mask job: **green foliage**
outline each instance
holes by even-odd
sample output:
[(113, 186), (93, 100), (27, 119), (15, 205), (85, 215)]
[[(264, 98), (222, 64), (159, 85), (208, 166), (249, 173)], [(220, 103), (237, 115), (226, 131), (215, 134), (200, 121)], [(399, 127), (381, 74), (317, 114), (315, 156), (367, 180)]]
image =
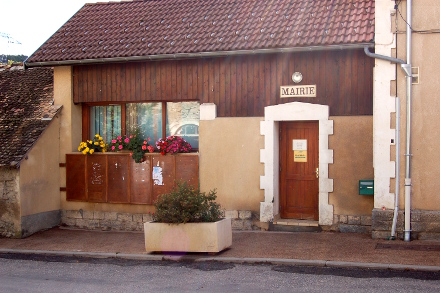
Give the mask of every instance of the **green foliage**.
[(156, 212), (153, 218), (155, 221), (163, 223), (179, 223), (202, 222), (215, 222), (224, 217), (224, 213), (219, 204), (215, 202), (216, 197), (216, 191), (212, 190), (207, 194), (190, 186), (185, 182), (178, 182), (176, 187), (169, 193), (160, 195), (154, 204), (156, 208)]
[(22, 55), (2, 55), (0, 59), (2, 60), (2, 62), (6, 63), (6, 60), (9, 65), (11, 65), (13, 63), (18, 63), (22, 62), (27, 59), (28, 56)]
[(112, 139), (109, 147), (110, 151), (114, 151), (129, 150), (130, 152), (130, 156), (134, 159), (136, 163), (140, 163), (144, 161), (144, 154), (148, 151), (153, 152), (154, 148), (148, 145), (148, 141), (143, 139), (141, 135), (139, 130), (136, 130), (132, 135), (121, 137), (123, 136), (119, 136), (115, 139)]

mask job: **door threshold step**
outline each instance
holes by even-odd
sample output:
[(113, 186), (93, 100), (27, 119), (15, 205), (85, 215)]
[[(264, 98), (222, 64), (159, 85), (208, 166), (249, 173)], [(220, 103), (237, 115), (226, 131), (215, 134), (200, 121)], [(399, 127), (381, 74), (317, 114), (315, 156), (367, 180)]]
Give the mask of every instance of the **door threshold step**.
[(272, 222), (274, 223), (269, 223), (269, 231), (274, 231), (297, 232), (319, 232), (322, 230), (320, 226), (319, 225), (318, 221), (303, 220), (289, 219), (279, 219)]

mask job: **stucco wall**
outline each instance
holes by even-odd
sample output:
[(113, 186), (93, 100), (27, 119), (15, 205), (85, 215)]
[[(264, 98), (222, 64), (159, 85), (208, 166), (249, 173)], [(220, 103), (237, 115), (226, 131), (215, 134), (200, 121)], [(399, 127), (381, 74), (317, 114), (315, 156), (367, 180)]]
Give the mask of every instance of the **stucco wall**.
[(21, 214), (20, 205), (19, 182), (19, 169), (0, 168), (0, 236), (7, 237), (21, 237), (21, 225), (20, 218)]
[[(435, 33), (428, 33), (424, 34), (412, 33), (412, 67), (420, 67), (420, 83), (412, 85), (411, 148), (411, 171), (412, 185), (411, 208), (421, 210), (440, 210), (440, 198), (438, 194), (440, 187), (440, 129), (438, 125), (440, 118), (440, 106), (438, 94), (440, 87), (440, 80), (438, 76), (438, 69), (440, 65), (440, 60), (437, 56), (440, 43), (440, 35)], [(412, 1), (412, 26), (414, 30), (428, 30), (440, 27), (440, 1), (436, 0)], [(406, 81), (403, 71), (398, 67), (397, 72), (397, 94), (401, 99), (401, 132), (400, 136), (402, 144), (400, 155), (401, 160), (400, 177), (400, 208), (404, 207), (404, 191), (405, 157), (406, 105)], [(406, 60), (406, 23), (398, 16), (398, 30), (402, 32), (397, 39), (397, 57)], [(406, 3), (399, 6), (405, 18), (406, 16)]]
[[(72, 81), (72, 68), (69, 66), (62, 66), (58, 67), (54, 67), (54, 101), (55, 105), (62, 105), (63, 107), (60, 116), (60, 140), (59, 163), (65, 163), (65, 154), (73, 151), (77, 151), (77, 148), (82, 138), (82, 110), (81, 105), (77, 105), (73, 104)], [(66, 177), (65, 168), (61, 167), (59, 171), (60, 187), (66, 187)], [(63, 193), (65, 198), (65, 192), (61, 192)]]
[(22, 162), (20, 168), (20, 182), (22, 217), (39, 213), (57, 210), (60, 210), (60, 196), (59, 173), (59, 135), (60, 119), (55, 116), (49, 125), (40, 137)]
[(264, 200), (264, 192), (260, 188), (260, 176), (264, 174), (264, 166), (260, 161), (260, 151), (264, 146), (264, 137), (260, 135), (260, 122), (264, 118), (254, 117), (246, 118), (217, 118), (214, 120), (201, 120), (199, 128), (200, 142), (199, 146), (200, 154), (199, 169), (200, 175), (200, 184), (201, 190), (207, 192), (212, 189), (217, 189), (217, 201), (227, 210), (250, 210), (255, 212), (259, 212), (260, 202)]
[[(72, 79), (72, 68), (69, 66), (62, 66), (58, 67), (54, 67), (54, 101), (55, 105), (62, 105), (63, 107), (60, 116), (60, 137), (59, 163), (66, 163), (65, 155), (73, 151), (77, 151), (77, 148), (82, 138), (82, 110), (80, 105), (73, 104)], [(61, 188), (66, 186), (66, 167), (59, 167), (59, 176), (58, 176)], [(61, 192), (61, 208), (65, 209), (64, 205), (66, 194), (65, 192)]]
[(333, 192), (329, 194), (329, 203), (334, 206), (334, 214), (339, 215), (371, 215), (374, 203), (374, 196), (359, 195), (358, 188), (359, 179), (373, 179), (374, 174), (373, 169), (373, 116), (348, 116), (346, 117), (330, 117), (333, 122), (333, 135), (329, 136), (329, 148), (333, 150), (333, 164), (329, 164), (329, 178), (333, 178)]

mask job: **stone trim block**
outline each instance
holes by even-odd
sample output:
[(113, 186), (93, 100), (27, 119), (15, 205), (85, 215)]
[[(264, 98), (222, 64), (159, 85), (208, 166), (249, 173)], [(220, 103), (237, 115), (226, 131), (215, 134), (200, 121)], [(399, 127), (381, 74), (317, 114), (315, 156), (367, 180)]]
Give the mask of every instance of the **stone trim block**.
[(84, 219), (94, 219), (94, 212), (92, 211), (83, 211), (83, 215), (82, 213)]
[(94, 214), (94, 219), (100, 220), (104, 220), (105, 218), (105, 212), (99, 211), (95, 211)]
[(225, 211), (225, 218), (237, 219), (239, 216), (239, 212), (236, 210), (228, 210), (230, 211)]
[(361, 220), (360, 216), (348, 216), (347, 221), (348, 219), (348, 224), (351, 225), (359, 225), (361, 224)]
[(213, 103), (204, 103), (200, 105), (200, 119), (201, 121), (206, 120), (215, 120), (217, 117), (217, 106)]
[(251, 211), (243, 210), (244, 211), (239, 211), (239, 218), (242, 219), (251, 219), (252, 217), (252, 213)]

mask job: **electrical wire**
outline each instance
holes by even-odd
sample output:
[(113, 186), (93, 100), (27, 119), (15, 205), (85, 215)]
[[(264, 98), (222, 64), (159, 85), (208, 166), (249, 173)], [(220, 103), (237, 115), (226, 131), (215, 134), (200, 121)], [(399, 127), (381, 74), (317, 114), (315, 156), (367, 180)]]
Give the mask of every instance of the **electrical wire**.
[[(409, 25), (405, 18), (403, 16), (400, 10), (399, 9), (399, 5), (401, 4), (402, 0), (395, 0), (395, 5), (394, 7), (397, 11), (404, 22), (405, 22), (412, 32), (417, 33), (425, 34), (432, 33), (440, 33), (440, 29), (418, 30), (413, 29), (411, 25)], [(397, 31), (397, 24), (396, 26), (396, 33), (402, 33), (402, 31)]]

